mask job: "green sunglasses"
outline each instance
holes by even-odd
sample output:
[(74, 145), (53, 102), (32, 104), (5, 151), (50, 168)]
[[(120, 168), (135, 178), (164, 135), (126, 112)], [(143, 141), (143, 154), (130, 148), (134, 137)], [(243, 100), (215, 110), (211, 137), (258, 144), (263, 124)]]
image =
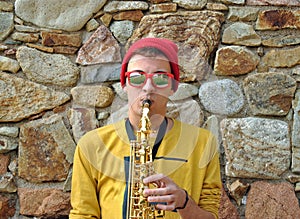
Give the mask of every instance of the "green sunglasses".
[(158, 88), (165, 88), (169, 86), (171, 80), (169, 80), (174, 78), (174, 75), (170, 73), (164, 72), (160, 72), (160, 71), (153, 73), (148, 73), (141, 71), (135, 71), (137, 70), (133, 71), (127, 72), (126, 71), (125, 76), (129, 78), (128, 79), (129, 84), (134, 87), (140, 87), (144, 86), (148, 78), (151, 78), (153, 86), (157, 87)]

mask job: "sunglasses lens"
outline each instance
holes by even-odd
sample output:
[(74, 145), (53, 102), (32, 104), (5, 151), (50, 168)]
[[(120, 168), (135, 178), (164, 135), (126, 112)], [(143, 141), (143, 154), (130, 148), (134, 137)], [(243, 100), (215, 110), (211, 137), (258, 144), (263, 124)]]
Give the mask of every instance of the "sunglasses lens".
[(142, 85), (145, 81), (146, 80), (146, 76), (145, 75), (138, 72), (132, 72), (129, 77), (129, 81), (131, 85), (132, 83), (132, 86), (138, 86)]
[(151, 78), (153, 85), (157, 87), (158, 88), (164, 88), (169, 86), (170, 78), (172, 78), (173, 77), (169, 76), (171, 74), (165, 73), (159, 73), (149, 74), (142, 72), (134, 71), (132, 72), (128, 72), (126, 76), (128, 77), (129, 82), (132, 86), (139, 87), (144, 85), (147, 79), (147, 78)]
[(159, 74), (154, 74), (152, 78), (153, 82), (157, 87), (162, 88), (167, 87), (169, 84), (169, 76), (165, 74), (161, 73)]

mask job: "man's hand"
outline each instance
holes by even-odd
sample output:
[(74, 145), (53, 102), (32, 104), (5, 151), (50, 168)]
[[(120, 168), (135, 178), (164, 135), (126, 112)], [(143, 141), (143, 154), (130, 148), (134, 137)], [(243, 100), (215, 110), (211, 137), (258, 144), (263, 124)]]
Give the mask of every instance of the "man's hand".
[(145, 189), (144, 191), (144, 195), (149, 198), (147, 198), (148, 202), (157, 202), (156, 207), (157, 208), (162, 210), (171, 211), (175, 210), (177, 208), (181, 208), (185, 205), (186, 199), (186, 192), (181, 188), (174, 183), (171, 179), (167, 177), (162, 174), (156, 174), (148, 177), (143, 180), (144, 184), (150, 183), (154, 184), (158, 187), (157, 188)]

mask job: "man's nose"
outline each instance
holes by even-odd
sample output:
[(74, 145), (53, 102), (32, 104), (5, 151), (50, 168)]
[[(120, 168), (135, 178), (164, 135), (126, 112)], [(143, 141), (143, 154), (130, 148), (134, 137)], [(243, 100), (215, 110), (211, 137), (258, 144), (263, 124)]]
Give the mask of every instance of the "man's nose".
[(153, 92), (151, 91), (155, 90), (155, 88), (152, 83), (152, 78), (148, 78), (147, 77), (146, 82), (143, 87), (143, 90), (147, 92)]

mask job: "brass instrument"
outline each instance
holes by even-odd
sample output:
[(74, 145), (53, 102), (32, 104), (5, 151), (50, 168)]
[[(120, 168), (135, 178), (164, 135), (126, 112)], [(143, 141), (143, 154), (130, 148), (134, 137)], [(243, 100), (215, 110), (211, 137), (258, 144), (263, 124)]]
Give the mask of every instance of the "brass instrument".
[(148, 115), (150, 109), (151, 101), (146, 99), (143, 103), (142, 112), (142, 116), (140, 120), (138, 129), (136, 136), (136, 140), (131, 141), (130, 161), (128, 194), (129, 194), (128, 200), (127, 219), (155, 219), (158, 211), (155, 211), (155, 206), (147, 201), (147, 198), (143, 196), (143, 191), (151, 185), (147, 184), (144, 184), (142, 179), (154, 173), (152, 153), (152, 149), (149, 143), (149, 136), (151, 132), (151, 124)]

